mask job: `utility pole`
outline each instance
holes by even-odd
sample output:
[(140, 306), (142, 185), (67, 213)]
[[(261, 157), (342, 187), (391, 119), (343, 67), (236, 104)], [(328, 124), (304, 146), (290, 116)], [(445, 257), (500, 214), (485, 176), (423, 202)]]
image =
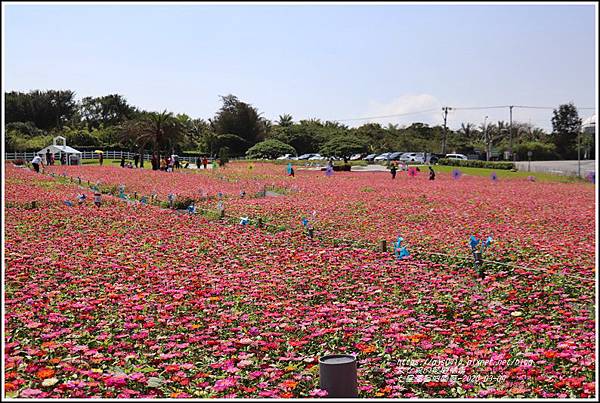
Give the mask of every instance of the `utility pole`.
[(509, 106), (509, 135), (510, 141), (509, 152), (511, 158), (514, 163), (515, 159), (513, 152), (513, 134), (512, 119), (513, 105)]
[(444, 107), (442, 108), (443, 112), (443, 117), (444, 121), (443, 132), (442, 149), (442, 153), (445, 157), (446, 151), (447, 129), (447, 117), (448, 111), (452, 108), (448, 107)]
[(577, 137), (577, 144), (578, 162), (578, 177), (581, 177), (581, 161), (580, 154), (581, 146), (580, 148), (581, 140), (581, 128), (578, 132)]
[(490, 159), (490, 141), (488, 137), (487, 122), (488, 116), (485, 116), (484, 121), (483, 127), (484, 133), (484, 139), (486, 146), (486, 161), (489, 161)]

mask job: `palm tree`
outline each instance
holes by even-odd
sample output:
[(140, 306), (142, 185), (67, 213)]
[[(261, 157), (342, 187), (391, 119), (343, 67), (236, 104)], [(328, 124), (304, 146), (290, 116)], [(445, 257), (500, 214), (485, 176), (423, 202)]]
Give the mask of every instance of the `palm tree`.
[(292, 115), (288, 114), (283, 114), (285, 115), (279, 115), (279, 119), (277, 123), (279, 126), (284, 127), (288, 127), (293, 125), (293, 119)]
[(473, 124), (469, 123), (461, 123), (461, 127), (459, 130), (460, 133), (463, 134), (466, 140), (472, 140), (475, 133), (474, 126)]
[(151, 143), (153, 152), (166, 151), (172, 150), (182, 139), (185, 132), (185, 128), (184, 124), (173, 116), (174, 115), (166, 110), (160, 113), (154, 112), (145, 114), (141, 119), (129, 121), (124, 124), (122, 134), (123, 139), (132, 141), (137, 144), (141, 152), (143, 152), (144, 147)]

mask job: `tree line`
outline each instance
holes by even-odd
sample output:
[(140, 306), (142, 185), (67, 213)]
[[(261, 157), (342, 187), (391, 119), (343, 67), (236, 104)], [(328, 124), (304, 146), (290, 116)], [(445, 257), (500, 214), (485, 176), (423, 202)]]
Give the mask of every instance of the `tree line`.
[[(445, 128), (417, 122), (407, 126), (392, 124), (367, 123), (355, 128), (336, 122), (313, 119), (295, 121), (290, 114), (282, 114), (275, 122), (264, 118), (257, 108), (232, 95), (220, 96), (222, 105), (212, 118), (206, 120), (166, 111), (146, 111), (128, 103), (124, 96), (117, 94), (95, 97), (85, 97), (77, 102), (74, 92), (69, 90), (35, 90), (27, 93), (11, 92), (5, 94), (5, 151), (36, 151), (50, 144), (56, 135), (62, 135), (72, 147), (83, 149), (101, 148), (108, 149), (124, 149), (136, 152), (190, 153), (224, 157), (274, 157), (286, 153), (298, 155), (317, 152), (327, 156), (347, 156), (357, 153), (378, 153), (392, 151), (428, 152), (440, 153)], [(553, 131), (549, 133), (528, 123), (512, 122), (513, 149), (518, 159), (527, 159), (528, 150), (532, 152), (536, 159), (577, 158), (577, 134), (581, 129), (581, 120), (574, 104), (564, 104), (555, 109), (552, 121)], [(510, 148), (509, 124), (503, 120), (482, 126), (466, 122), (457, 130), (446, 130), (447, 152), (482, 155), (491, 148), (501, 155)], [(594, 135), (582, 138), (582, 148), (589, 158), (593, 157)]]

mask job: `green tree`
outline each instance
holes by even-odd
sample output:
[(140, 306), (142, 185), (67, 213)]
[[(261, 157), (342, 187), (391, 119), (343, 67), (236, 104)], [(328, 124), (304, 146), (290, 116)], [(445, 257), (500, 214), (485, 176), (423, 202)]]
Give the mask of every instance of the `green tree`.
[(577, 155), (576, 143), (577, 137), (581, 130), (582, 121), (579, 117), (577, 109), (573, 103), (561, 105), (553, 111), (552, 123), (553, 129), (552, 136), (552, 140), (556, 147), (558, 154), (564, 159), (574, 159)]
[(15, 122), (33, 122), (37, 128), (44, 130), (61, 129), (65, 123), (69, 122), (76, 113), (77, 107), (74, 98), (75, 92), (67, 90), (55, 90), (43, 91), (35, 90), (28, 93), (14, 92), (5, 93), (5, 119), (6, 123)]
[(291, 146), (280, 141), (275, 139), (269, 139), (256, 144), (249, 149), (246, 153), (247, 156), (251, 158), (266, 158), (273, 159), (285, 154), (296, 154), (296, 150)]
[[(245, 152), (249, 147), (264, 139), (268, 128), (268, 123), (259, 113), (257, 109), (248, 104), (241, 101), (233, 95), (221, 96), (223, 104), (221, 108), (210, 122), (213, 130), (216, 134), (233, 134), (245, 140), (243, 148), (239, 147), (241, 152)], [(236, 152), (234, 149), (230, 151)]]
[(75, 147), (80, 146), (101, 146), (103, 141), (97, 136), (97, 132), (90, 131), (89, 129), (85, 127), (75, 128), (65, 127), (61, 134), (66, 138), (67, 144), (71, 145)]
[(333, 138), (328, 141), (320, 148), (319, 152), (325, 156), (348, 157), (353, 154), (365, 152), (367, 149), (367, 143), (356, 136), (339, 136)]
[(227, 155), (229, 156), (233, 155), (238, 156), (243, 155), (245, 151), (249, 148), (249, 146), (246, 140), (237, 135), (229, 133), (216, 135), (215, 149), (218, 150), (219, 155), (221, 154), (220, 150), (223, 148), (227, 148)]
[(129, 105), (124, 97), (118, 94), (113, 94), (100, 97), (86, 97), (81, 100), (80, 113), (82, 121), (90, 128), (97, 128), (101, 126), (109, 126), (116, 125), (126, 120), (133, 118), (138, 111), (134, 107)]

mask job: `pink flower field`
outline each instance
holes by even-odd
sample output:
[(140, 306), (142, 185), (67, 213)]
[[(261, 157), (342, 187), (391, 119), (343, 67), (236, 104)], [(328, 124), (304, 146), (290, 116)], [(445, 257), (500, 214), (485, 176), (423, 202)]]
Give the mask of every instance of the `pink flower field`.
[[(319, 388), (319, 357), (333, 352), (357, 355), (360, 398), (522, 397), (543, 398), (595, 397), (595, 250), (594, 185), (583, 183), (538, 183), (515, 179), (498, 181), (466, 175), (457, 180), (442, 173), (431, 183), (423, 173), (413, 178), (401, 173), (393, 182), (388, 173), (337, 173), (327, 178), (322, 172), (298, 170), (295, 178), (285, 176), (285, 165), (232, 163), (224, 170), (168, 173), (105, 167), (50, 167), (44, 175), (6, 164), (5, 221), (5, 323), (4, 379), (6, 396), (29, 398), (231, 398), (235, 397), (318, 398), (327, 394)], [(169, 193), (195, 200), (200, 213), (193, 215), (104, 194), (100, 209), (91, 204), (92, 192), (69, 179), (78, 177), (107, 189), (122, 184), (139, 198), (155, 192), (163, 202)], [(482, 280), (473, 269), (468, 245), (469, 235), (494, 238), (484, 257), (513, 266), (489, 263)], [(377, 251), (380, 239), (390, 244), (400, 235), (411, 256), (398, 261), (391, 252)], [(222, 195), (227, 218), (219, 221), (214, 215), (219, 191)], [(306, 217), (316, 230), (314, 239), (308, 239), (301, 221)], [(275, 197), (256, 196), (265, 186), (283, 195)], [(82, 192), (89, 198), (79, 207), (75, 197)], [(241, 216), (249, 216), (251, 225), (239, 225)], [(266, 226), (258, 229), (256, 219), (260, 217)]]

